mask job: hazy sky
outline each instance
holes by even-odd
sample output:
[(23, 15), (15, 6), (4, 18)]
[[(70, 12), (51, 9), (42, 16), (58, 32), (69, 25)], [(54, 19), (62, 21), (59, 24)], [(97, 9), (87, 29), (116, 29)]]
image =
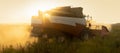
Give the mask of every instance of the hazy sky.
[(25, 23), (30, 23), (30, 20), (31, 16), (37, 14), (38, 9), (43, 8), (51, 7), (52, 5), (52, 7), (55, 6), (69, 6), (69, 5), (73, 7), (78, 6), (80, 6), (84, 8), (84, 14), (92, 16), (95, 21), (101, 23), (117, 23), (119, 22), (120, 24), (120, 14), (119, 16), (120, 12), (120, 0), (0, 0), (0, 23), (22, 23), (20, 22)]

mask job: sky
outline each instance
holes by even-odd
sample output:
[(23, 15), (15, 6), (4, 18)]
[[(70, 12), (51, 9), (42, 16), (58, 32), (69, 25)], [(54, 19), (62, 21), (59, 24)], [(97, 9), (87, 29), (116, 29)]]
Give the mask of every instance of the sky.
[(83, 7), (83, 12), (85, 15), (89, 15), (93, 17), (93, 20), (99, 23), (106, 23), (110, 24), (115, 23), (120, 23), (120, 14), (119, 16), (120, 12), (120, 0), (0, 0), (0, 23), (30, 23), (31, 21), (31, 16), (36, 15), (37, 15), (39, 9), (43, 9), (52, 7), (61, 6), (66, 6), (79, 7)]

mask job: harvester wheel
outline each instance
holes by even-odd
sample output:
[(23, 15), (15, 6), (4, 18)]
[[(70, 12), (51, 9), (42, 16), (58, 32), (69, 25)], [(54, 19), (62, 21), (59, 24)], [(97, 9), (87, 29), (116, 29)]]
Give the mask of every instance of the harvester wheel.
[(90, 31), (87, 29), (86, 29), (80, 32), (80, 39), (83, 40), (88, 40), (90, 37)]

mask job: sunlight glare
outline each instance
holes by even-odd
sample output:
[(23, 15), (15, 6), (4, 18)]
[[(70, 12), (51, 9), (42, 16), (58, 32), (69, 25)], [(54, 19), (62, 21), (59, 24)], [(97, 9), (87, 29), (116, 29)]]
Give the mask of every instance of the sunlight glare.
[(40, 4), (42, 5), (38, 4), (33, 4), (29, 9), (28, 11), (29, 13), (28, 12), (29, 16), (38, 15), (38, 11), (40, 11), (44, 12), (51, 9), (57, 7), (54, 5), (46, 5)]
[(39, 10), (43, 12), (44, 12), (53, 8), (57, 7), (58, 6), (57, 3), (52, 2), (52, 3), (46, 1), (45, 3), (43, 2), (44, 3), (37, 4)]
[(53, 8), (55, 7), (53, 6), (43, 6), (45, 7), (40, 7), (39, 10), (43, 12), (44, 12)]
[(45, 14), (46, 17), (50, 17), (50, 15), (46, 13)]
[[(42, 3), (36, 2), (34, 3), (33, 4), (27, 7), (28, 10), (27, 10), (27, 13), (26, 13), (27, 15), (26, 15), (28, 18), (27, 18), (31, 24), (31, 18), (32, 16), (38, 16), (39, 13), (38, 13), (38, 11), (42, 11), (44, 13), (46, 12), (47, 10), (51, 10), (51, 9), (56, 7), (59, 6), (58, 4), (53, 2), (52, 3), (46, 1), (46, 2), (42, 2)], [(47, 17), (49, 17), (49, 15), (46, 15)], [(44, 14), (45, 15), (45, 14)], [(23, 20), (23, 19), (22, 20)]]

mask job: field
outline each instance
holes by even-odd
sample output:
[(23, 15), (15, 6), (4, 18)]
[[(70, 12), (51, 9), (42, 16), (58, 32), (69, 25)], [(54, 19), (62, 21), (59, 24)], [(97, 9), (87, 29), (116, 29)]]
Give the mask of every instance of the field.
[[(112, 24), (112, 29), (109, 35), (105, 36), (104, 38), (99, 36), (98, 34), (95, 38), (94, 38), (87, 40), (85, 40), (83, 41), (78, 38), (75, 37), (72, 39), (64, 34), (59, 32), (59, 31), (54, 30), (50, 30), (50, 29), (45, 31), (45, 32), (41, 34), (42, 33), (38, 33), (39, 31), (40, 30), (36, 29), (37, 37), (38, 38), (37, 42), (29, 43), (27, 43), (25, 47), (19, 46), (17, 48), (13, 48), (13, 46), (5, 47), (7, 48), (2, 48), (1, 52), (0, 53), (120, 53), (120, 27), (119, 29), (120, 25), (120, 24), (114, 24), (113, 26)], [(34, 33), (33, 35), (35, 35)]]

